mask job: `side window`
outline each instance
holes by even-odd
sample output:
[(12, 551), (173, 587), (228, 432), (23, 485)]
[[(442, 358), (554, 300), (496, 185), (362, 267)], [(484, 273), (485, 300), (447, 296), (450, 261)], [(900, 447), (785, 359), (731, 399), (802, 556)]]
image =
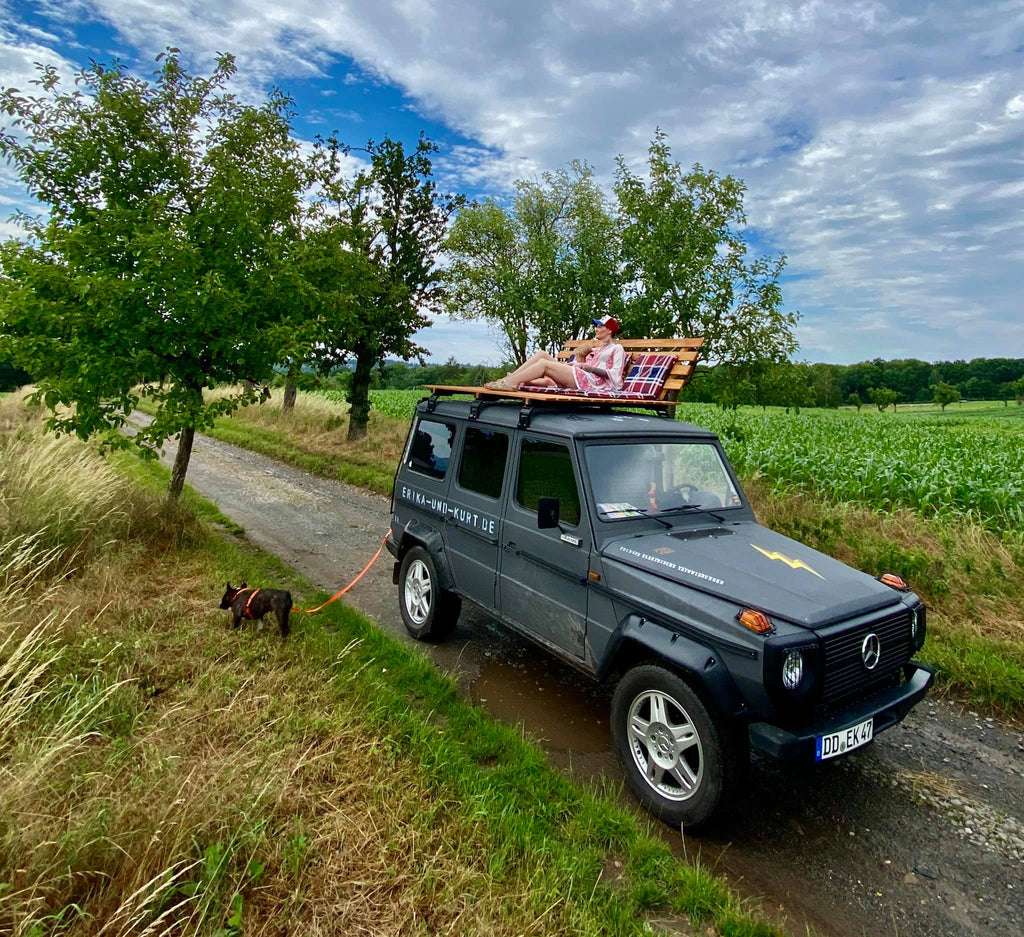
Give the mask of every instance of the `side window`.
[(455, 434), (455, 426), (435, 421), (422, 419), (415, 428), (410, 443), (406, 464), (412, 471), (442, 480), (446, 475)]
[(570, 453), (567, 447), (561, 444), (533, 439), (524, 439), (521, 451), (516, 499), (519, 504), (530, 510), (537, 510), (540, 497), (558, 497), (560, 502), (560, 520), (576, 527), (580, 518), (580, 501)]
[(500, 497), (506, 468), (509, 439), (508, 435), (504, 433), (469, 427), (466, 432), (458, 478), (458, 483), (461, 487), (493, 499)]

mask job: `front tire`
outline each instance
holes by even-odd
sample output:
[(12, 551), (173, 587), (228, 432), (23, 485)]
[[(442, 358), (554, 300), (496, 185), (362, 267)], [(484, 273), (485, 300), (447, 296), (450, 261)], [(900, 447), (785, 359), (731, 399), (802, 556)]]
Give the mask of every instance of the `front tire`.
[(626, 673), (619, 682), (612, 703), (612, 735), (629, 787), (650, 812), (670, 825), (693, 828), (705, 823), (713, 816), (731, 787), (738, 770), (740, 753), (732, 736), (718, 725), (709, 710), (690, 686), (678, 675), (660, 666), (649, 664), (636, 667)]
[(399, 603), (404, 624), (410, 635), (418, 640), (436, 640), (444, 637), (454, 631), (461, 609), (461, 600), (456, 594), (441, 588), (436, 567), (428, 551), (422, 547), (414, 546), (406, 553), (401, 563), (399, 577)]

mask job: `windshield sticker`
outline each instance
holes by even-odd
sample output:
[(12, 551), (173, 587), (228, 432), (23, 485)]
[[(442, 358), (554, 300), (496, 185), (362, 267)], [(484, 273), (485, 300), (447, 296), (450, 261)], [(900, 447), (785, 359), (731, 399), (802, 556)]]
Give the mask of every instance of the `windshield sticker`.
[(794, 569), (804, 569), (826, 582), (824, 577), (801, 560), (790, 558), (779, 552), (775, 551), (767, 551), (754, 544), (749, 544), (756, 550), (761, 553), (770, 560), (779, 560)]
[(399, 497), (404, 500), (442, 516), (450, 516), (460, 523), (474, 528), (488, 534), (496, 534), (497, 519), (450, 502), (435, 495), (430, 495), (405, 485), (401, 485), (399, 491)]
[(619, 544), (618, 549), (622, 553), (639, 558), (660, 567), (671, 569), (710, 583), (721, 586), (725, 584), (723, 580), (705, 573), (693, 570), (687, 567), (651, 554), (642, 552)]
[(614, 519), (642, 516), (646, 512), (630, 503), (599, 503), (598, 506), (599, 513), (603, 516)]

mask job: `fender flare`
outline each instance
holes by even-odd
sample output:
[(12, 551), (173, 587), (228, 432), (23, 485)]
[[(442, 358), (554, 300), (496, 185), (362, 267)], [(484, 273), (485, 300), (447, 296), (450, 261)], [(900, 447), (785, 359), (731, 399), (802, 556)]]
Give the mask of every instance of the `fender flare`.
[(689, 676), (695, 684), (695, 689), (704, 691), (722, 714), (731, 717), (738, 717), (748, 710), (747, 704), (734, 682), (720, 652), (678, 631), (638, 614), (629, 614), (620, 624), (611, 638), (605, 660), (598, 674), (601, 679), (607, 676), (616, 660), (619, 647), (627, 640), (651, 652), (651, 657), (661, 660)]
[(455, 591), (455, 580), (445, 550), (443, 539), (439, 531), (417, 519), (410, 519), (400, 531), (398, 538), (398, 552), (397, 557), (399, 564), (406, 553), (412, 546), (420, 545), (429, 553), (437, 571), (440, 586), (449, 591)]

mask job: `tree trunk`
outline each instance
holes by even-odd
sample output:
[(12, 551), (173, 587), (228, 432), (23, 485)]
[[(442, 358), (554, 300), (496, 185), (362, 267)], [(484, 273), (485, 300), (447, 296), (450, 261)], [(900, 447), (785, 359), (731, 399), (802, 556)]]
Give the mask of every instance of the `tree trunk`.
[(370, 406), (368, 394), (372, 369), (375, 362), (372, 354), (364, 347), (359, 347), (356, 354), (356, 366), (353, 375), (349, 395), (350, 409), (348, 433), (347, 437), (350, 441), (360, 439), (366, 436), (369, 417)]
[(168, 494), (169, 500), (177, 500), (182, 492), (193, 445), (195, 430), (194, 426), (188, 426), (179, 433), (177, 450), (172, 471)]
[(283, 412), (287, 413), (293, 410), (296, 402), (298, 386), (295, 379), (290, 373), (286, 379), (283, 401)]

